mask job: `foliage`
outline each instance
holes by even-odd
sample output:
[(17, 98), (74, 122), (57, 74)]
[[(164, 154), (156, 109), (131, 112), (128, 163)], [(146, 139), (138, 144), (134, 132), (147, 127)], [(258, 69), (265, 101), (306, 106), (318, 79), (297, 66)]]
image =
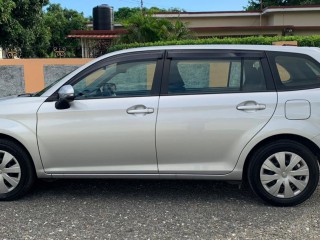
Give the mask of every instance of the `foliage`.
[(44, 24), (42, 7), (48, 4), (48, 0), (0, 0), (0, 46), (7, 48), (17, 47), (21, 48), (22, 56), (26, 57), (39, 56), (45, 56), (46, 52), (45, 49), (49, 46), (50, 33)]
[(0, 24), (7, 24), (9, 22), (10, 16), (11, 13), (16, 6), (15, 2), (13, 1), (4, 0), (0, 0)]
[(30, 57), (47, 57), (52, 51), (54, 47), (66, 47), (72, 51), (67, 52), (67, 56), (75, 56), (75, 49), (79, 48), (79, 40), (65, 39), (71, 30), (80, 29), (85, 29), (87, 21), (83, 14), (75, 11), (74, 10), (62, 9), (59, 4), (50, 4), (44, 12), (43, 7), (49, 4), (49, 0), (0, 0), (0, 46), (4, 48), (21, 48), (21, 57), (29, 58)]
[[(263, 0), (263, 8), (273, 6), (290, 6), (305, 5), (320, 4), (320, 0)], [(260, 0), (249, 0), (248, 5), (248, 6), (244, 8), (247, 10), (260, 10), (261, 6), (260, 4)]]
[(178, 19), (173, 23), (170, 22), (168, 30), (167, 40), (180, 40), (189, 39), (193, 39), (195, 38), (193, 34), (189, 29), (186, 24), (179, 19)]
[(234, 38), (218, 38), (198, 39), (194, 40), (190, 39), (177, 41), (163, 41), (153, 42), (141, 43), (121, 44), (112, 46), (109, 50), (109, 52), (126, 49), (132, 48), (143, 47), (155, 46), (176, 45), (197, 45), (197, 44), (201, 45), (222, 44), (244, 44), (249, 45), (247, 44), (254, 45), (270, 45), (274, 42), (279, 41), (298, 41), (298, 46), (320, 47), (320, 38), (319, 34), (314, 36), (289, 36), (283, 37), (285, 36), (265, 37), (256, 37)]
[(115, 22), (121, 22), (126, 20), (136, 14), (140, 12), (141, 10), (142, 9), (135, 7), (137, 8), (121, 7), (123, 8), (119, 8), (117, 12), (116, 10), (114, 13), (114, 16)]
[(153, 17), (151, 13), (146, 14), (142, 13), (136, 13), (127, 20), (124, 25), (128, 33), (121, 37), (120, 42), (125, 43), (129, 43), (138, 42), (142, 43), (147, 42), (163, 41), (170, 40), (178, 40), (192, 38), (192, 34), (185, 24), (178, 19), (173, 23), (166, 19)]
[(45, 20), (45, 24), (49, 29), (52, 35), (50, 42), (50, 47), (49, 52), (52, 51), (53, 47), (66, 47), (68, 56), (73, 57), (79, 55), (81, 56), (81, 52), (77, 52), (80, 44), (78, 39), (70, 39), (65, 37), (70, 34), (71, 30), (81, 30), (86, 28), (87, 19), (83, 15), (83, 13), (80, 13), (74, 10), (67, 9), (65, 8), (63, 9), (60, 4), (51, 4), (46, 8), (46, 13), (44, 18)]
[[(115, 22), (124, 22), (128, 20), (130, 18), (139, 13), (141, 13), (141, 9), (136, 7), (136, 8), (123, 7), (114, 12)], [(185, 10), (184, 9), (174, 8), (165, 9), (163, 8), (152, 7), (150, 8), (143, 8), (143, 12), (146, 13), (165, 12), (185, 12)]]

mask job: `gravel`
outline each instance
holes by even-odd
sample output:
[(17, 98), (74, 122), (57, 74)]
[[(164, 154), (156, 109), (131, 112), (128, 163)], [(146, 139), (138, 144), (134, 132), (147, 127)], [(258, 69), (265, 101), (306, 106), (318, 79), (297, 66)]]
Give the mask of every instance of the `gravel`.
[(303, 204), (295, 207), (284, 208), (268, 206), (262, 202), (248, 189), (241, 189), (237, 186), (222, 182), (204, 181), (124, 180), (59, 180), (55, 182), (37, 182), (32, 191), (25, 197), (17, 201), (0, 203), (0, 239), (131, 239), (259, 239), (317, 239), (320, 234), (320, 226), (318, 202), (320, 198), (320, 187), (315, 193), (312, 198)]

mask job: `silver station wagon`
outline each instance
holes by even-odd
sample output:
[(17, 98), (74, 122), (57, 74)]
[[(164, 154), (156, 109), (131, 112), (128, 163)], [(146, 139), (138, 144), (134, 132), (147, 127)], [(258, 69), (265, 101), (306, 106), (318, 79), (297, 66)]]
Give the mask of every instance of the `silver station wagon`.
[(0, 99), (0, 200), (11, 200), (21, 197), (28, 191), (36, 178), (146, 178), (169, 179), (194, 179), (246, 181), (260, 198), (273, 205), (290, 206), (301, 203), (310, 197), (317, 188), (319, 177), (320, 140), (320, 49), (299, 47), (227, 45), (203, 46), (173, 46), (141, 48), (120, 51), (108, 54), (82, 67), (38, 93)]

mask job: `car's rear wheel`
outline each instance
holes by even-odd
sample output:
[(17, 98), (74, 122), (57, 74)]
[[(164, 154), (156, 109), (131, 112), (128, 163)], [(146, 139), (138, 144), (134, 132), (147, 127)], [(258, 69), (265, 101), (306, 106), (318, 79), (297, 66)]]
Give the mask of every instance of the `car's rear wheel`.
[(249, 183), (253, 191), (261, 198), (272, 205), (281, 206), (291, 206), (299, 204), (308, 199), (313, 193), (318, 185), (319, 177), (319, 168), (317, 159), (311, 151), (305, 146), (297, 142), (289, 140), (280, 140), (262, 147), (254, 153), (248, 167), (248, 177)]
[(31, 187), (34, 181), (35, 177), (34, 169), (29, 156), (23, 148), (19, 145), (9, 140), (4, 139), (0, 139), (0, 200), (13, 200), (18, 198), (24, 195)]

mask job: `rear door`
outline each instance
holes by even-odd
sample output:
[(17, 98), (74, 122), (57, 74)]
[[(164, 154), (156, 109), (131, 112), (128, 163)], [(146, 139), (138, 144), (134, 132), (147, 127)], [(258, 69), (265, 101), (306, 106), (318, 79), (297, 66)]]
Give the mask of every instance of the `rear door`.
[(240, 154), (245, 145), (266, 125), (274, 113), (277, 102), (277, 96), (265, 54), (261, 52), (251, 51), (247, 52), (243, 51), (195, 51), (183, 52), (177, 51), (168, 51), (164, 72), (157, 123), (156, 138), (159, 172), (163, 174), (182, 173), (189, 174), (227, 174), (233, 170)]

